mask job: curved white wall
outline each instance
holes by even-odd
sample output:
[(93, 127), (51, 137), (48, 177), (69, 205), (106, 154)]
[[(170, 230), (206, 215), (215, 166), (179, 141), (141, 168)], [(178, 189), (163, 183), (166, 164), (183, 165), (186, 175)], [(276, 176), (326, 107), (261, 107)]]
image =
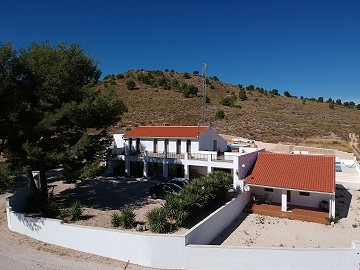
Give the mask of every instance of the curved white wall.
[(54, 219), (28, 217), (24, 214), (13, 211), (13, 209), (18, 211), (25, 204), (29, 191), (7, 198), (7, 211), (8, 225), (11, 230), (34, 238), (49, 243), (89, 253), (133, 263), (145, 266), (166, 269), (357, 269), (360, 264), (360, 242), (353, 242), (351, 249), (294, 249), (223, 247), (219, 246), (197, 245), (192, 244), (206, 244), (213, 239), (221, 228), (230, 224), (239, 212), (248, 198), (241, 195), (211, 215), (184, 235), (164, 235), (140, 233), (67, 224)]

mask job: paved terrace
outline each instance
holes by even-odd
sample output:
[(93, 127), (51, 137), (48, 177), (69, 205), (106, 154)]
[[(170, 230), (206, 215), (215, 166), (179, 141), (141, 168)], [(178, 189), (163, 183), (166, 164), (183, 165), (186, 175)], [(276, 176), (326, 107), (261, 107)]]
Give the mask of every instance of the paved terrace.
[(244, 209), (249, 213), (259, 214), (268, 216), (284, 218), (303, 221), (312, 222), (323, 224), (329, 224), (329, 217), (328, 210), (324, 211), (320, 211), (319, 209), (310, 207), (306, 207), (294, 205), (288, 205), (288, 211), (286, 212), (281, 211), (281, 204), (277, 203), (268, 204), (264, 203), (258, 204), (250, 204)]

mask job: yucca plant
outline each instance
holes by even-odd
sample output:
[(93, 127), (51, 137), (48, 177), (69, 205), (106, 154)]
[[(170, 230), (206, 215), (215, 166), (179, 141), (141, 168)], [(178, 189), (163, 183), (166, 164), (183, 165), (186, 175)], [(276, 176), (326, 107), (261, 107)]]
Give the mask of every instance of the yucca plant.
[(146, 214), (146, 215), (148, 222), (150, 231), (156, 233), (164, 233), (166, 232), (167, 220), (167, 214), (165, 209), (163, 208), (155, 208), (157, 209), (153, 209)]
[(174, 221), (176, 226), (180, 226), (186, 219), (189, 215), (188, 211), (184, 209), (184, 205), (182, 202), (180, 197), (178, 196), (177, 196), (170, 195), (165, 197), (165, 203), (163, 206), (167, 214), (168, 219)]
[(81, 215), (82, 215), (81, 204), (79, 201), (75, 200), (72, 204), (69, 211), (71, 218), (72, 221), (75, 221), (80, 219)]
[(112, 226), (117, 227), (119, 227), (121, 223), (121, 219), (119, 214), (117, 213), (112, 213), (111, 218), (111, 222)]
[(135, 219), (135, 214), (133, 210), (129, 207), (127, 207), (121, 210), (120, 219), (120, 226), (124, 228), (129, 229), (134, 227)]

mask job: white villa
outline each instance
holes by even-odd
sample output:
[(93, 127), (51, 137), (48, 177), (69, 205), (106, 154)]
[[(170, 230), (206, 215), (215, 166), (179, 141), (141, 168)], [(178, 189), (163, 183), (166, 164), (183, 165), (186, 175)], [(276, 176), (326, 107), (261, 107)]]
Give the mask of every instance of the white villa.
[(257, 153), (265, 150), (256, 148), (244, 147), (240, 147), (237, 152), (231, 152), (226, 141), (209, 126), (140, 126), (124, 134), (115, 134), (113, 157), (110, 163), (109, 173), (117, 172), (119, 168), (124, 171), (127, 176), (162, 177), (166, 178), (171, 177), (183, 177), (189, 179), (202, 175), (205, 175), (215, 170), (223, 170), (232, 174), (234, 179), (234, 188), (241, 189), (241, 180), (252, 166), (257, 157)]
[(287, 212), (289, 204), (318, 209), (321, 202), (324, 203), (324, 209), (328, 209), (330, 219), (335, 218), (335, 191), (336, 185), (335, 178), (339, 177), (335, 170), (339, 165), (334, 156), (314, 155), (307, 153), (278, 154), (266, 152), (262, 149), (248, 146), (232, 148), (225, 139), (208, 126), (139, 126), (124, 134), (114, 134), (113, 155), (109, 163), (108, 172), (124, 174), (128, 176), (143, 177), (149, 178), (154, 177), (160, 178), (179, 177), (190, 179), (218, 170), (226, 171), (232, 174), (234, 190), (238, 192), (246, 192), (250, 190), (252, 194), (265, 197), (267, 203), (277, 203), (281, 205), (281, 211)]

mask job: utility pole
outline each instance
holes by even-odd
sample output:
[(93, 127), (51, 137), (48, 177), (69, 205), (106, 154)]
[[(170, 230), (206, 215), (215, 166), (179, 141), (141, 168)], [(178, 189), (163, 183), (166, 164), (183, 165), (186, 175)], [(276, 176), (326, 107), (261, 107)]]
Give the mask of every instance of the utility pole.
[(200, 125), (204, 125), (206, 120), (205, 113), (206, 115), (206, 98), (207, 100), (206, 91), (206, 70), (207, 66), (205, 62), (204, 64), (203, 73), (203, 88), (202, 99), (201, 116)]

